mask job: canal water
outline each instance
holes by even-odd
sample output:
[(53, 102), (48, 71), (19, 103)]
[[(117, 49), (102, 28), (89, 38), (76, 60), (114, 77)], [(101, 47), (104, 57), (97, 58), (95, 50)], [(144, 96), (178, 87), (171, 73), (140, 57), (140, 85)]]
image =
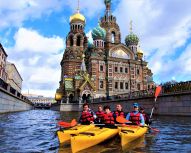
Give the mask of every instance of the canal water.
[[(58, 127), (56, 123), (60, 120), (69, 121), (74, 118), (78, 118), (79, 114), (74, 112), (67, 112), (63, 113), (55, 111), (47, 110), (30, 110), (32, 111), (19, 112), (15, 113), (3, 114), (0, 115), (0, 153), (71, 153), (70, 146), (59, 147), (58, 140), (56, 134)], [(113, 139), (84, 151), (82, 153), (134, 153), (191, 153), (191, 117), (159, 117), (155, 117), (155, 119), (152, 126), (160, 130), (160, 133), (151, 133), (137, 140), (128, 146), (122, 149), (120, 146), (120, 141), (119, 136)]]

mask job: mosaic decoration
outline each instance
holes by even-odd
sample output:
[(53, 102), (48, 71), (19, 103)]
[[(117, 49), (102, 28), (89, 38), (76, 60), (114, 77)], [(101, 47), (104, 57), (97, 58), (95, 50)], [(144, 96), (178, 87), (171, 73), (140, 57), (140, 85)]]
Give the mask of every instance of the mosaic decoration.
[(71, 78), (65, 78), (65, 90), (73, 90), (74, 89), (73, 84), (73, 79)]
[(111, 56), (117, 58), (119, 58), (130, 59), (130, 56), (122, 50), (118, 50), (114, 52), (113, 52)]

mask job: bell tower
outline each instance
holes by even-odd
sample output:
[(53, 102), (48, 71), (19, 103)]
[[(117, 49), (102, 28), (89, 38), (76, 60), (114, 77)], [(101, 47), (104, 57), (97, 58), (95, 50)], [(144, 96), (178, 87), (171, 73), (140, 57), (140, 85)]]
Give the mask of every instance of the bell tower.
[(75, 13), (71, 16), (70, 17), (70, 30), (66, 38), (66, 47), (61, 63), (61, 74), (60, 89), (61, 87), (63, 91), (64, 89), (64, 83), (67, 78), (72, 79), (74, 78), (77, 73), (79, 73), (81, 64), (82, 63), (82, 59), (84, 52), (84, 51), (87, 47), (88, 43), (87, 38), (84, 31), (86, 22), (86, 20), (83, 14), (80, 13), (79, 2), (79, 0), (78, 1), (78, 5), (76, 13)]
[(119, 44), (121, 43), (121, 36), (120, 29), (116, 21), (116, 17), (112, 15), (111, 9), (111, 5), (112, 1), (111, 3), (112, 0), (104, 0), (104, 1), (106, 8), (104, 17), (101, 18), (101, 27), (103, 27), (106, 31), (106, 43)]

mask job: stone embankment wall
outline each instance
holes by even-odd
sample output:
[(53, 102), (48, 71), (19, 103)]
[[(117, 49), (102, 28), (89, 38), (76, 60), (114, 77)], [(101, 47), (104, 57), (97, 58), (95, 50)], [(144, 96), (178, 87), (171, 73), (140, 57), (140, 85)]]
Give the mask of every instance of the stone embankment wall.
[[(191, 116), (191, 91), (189, 92), (180, 93), (174, 94), (164, 94), (161, 96), (159, 96), (155, 104), (156, 104), (155, 107), (154, 114), (159, 115), (166, 115)], [(154, 104), (154, 97), (152, 96), (148, 96), (150, 97), (138, 98), (130, 98), (132, 99), (126, 98), (121, 98), (113, 100), (106, 101), (102, 101), (91, 103), (90, 105), (93, 110), (97, 110), (98, 105), (103, 105), (101, 106), (109, 105), (113, 111), (115, 108), (116, 104), (121, 104), (125, 112), (128, 112), (132, 110), (132, 105), (134, 102), (138, 102), (140, 105), (144, 107), (147, 113), (150, 113), (152, 108)], [(81, 111), (82, 109), (82, 105), (84, 104), (64, 104), (66, 103), (57, 106), (57, 110), (64, 111)]]
[[(162, 86), (162, 90), (156, 102), (154, 114), (161, 115), (170, 115), (187, 116), (191, 116), (191, 81), (186, 81), (188, 82), (184, 82), (173, 84), (167, 84)], [(123, 107), (124, 112), (128, 112), (132, 110), (132, 104), (137, 101), (140, 105), (144, 107), (147, 113), (150, 113), (152, 108), (154, 104), (154, 97), (155, 89), (153, 88), (154, 89), (139, 91), (134, 91), (134, 92), (117, 95), (112, 95), (114, 96), (107, 97), (107, 99), (111, 99), (106, 101), (106, 97), (101, 97), (96, 99), (92, 99), (90, 105), (92, 109), (96, 111), (98, 105), (109, 105), (113, 111), (115, 108), (116, 104), (121, 104)], [(82, 104), (73, 104), (69, 103), (69, 104), (64, 103), (62, 104), (57, 106), (57, 110), (64, 111), (81, 111), (82, 109)]]
[(28, 99), (11, 87), (10, 86), (10, 85), (6, 83), (1, 80), (0, 81), (0, 113), (14, 112), (19, 111), (23, 111), (32, 109), (32, 104)]
[[(156, 104), (155, 107), (154, 114), (159, 115), (166, 115), (191, 116), (191, 91), (189, 92), (187, 92), (179, 94), (168, 94), (160, 96), (158, 98), (155, 104)], [(122, 99), (107, 101), (101, 103), (99, 102), (93, 103), (92, 102), (91, 107), (93, 110), (97, 110), (97, 106), (101, 104), (102, 106), (107, 105), (111, 106), (111, 109), (114, 110), (116, 105), (117, 104), (121, 104), (125, 112), (130, 112), (132, 109), (132, 105), (134, 102), (138, 102), (140, 105), (144, 107), (146, 112), (149, 113), (150, 113), (152, 108), (154, 104), (154, 97), (152, 96), (143, 98), (126, 99)]]

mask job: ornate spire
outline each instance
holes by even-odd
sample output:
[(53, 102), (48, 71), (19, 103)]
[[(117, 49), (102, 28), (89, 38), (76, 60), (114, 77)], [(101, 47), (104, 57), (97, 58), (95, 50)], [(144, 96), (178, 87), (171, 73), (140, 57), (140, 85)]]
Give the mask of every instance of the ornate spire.
[(133, 21), (131, 19), (130, 24), (130, 33), (134, 32), (133, 31), (133, 24), (132, 26)]
[(78, 0), (77, 13), (81, 12), (80, 11), (80, 0)]

